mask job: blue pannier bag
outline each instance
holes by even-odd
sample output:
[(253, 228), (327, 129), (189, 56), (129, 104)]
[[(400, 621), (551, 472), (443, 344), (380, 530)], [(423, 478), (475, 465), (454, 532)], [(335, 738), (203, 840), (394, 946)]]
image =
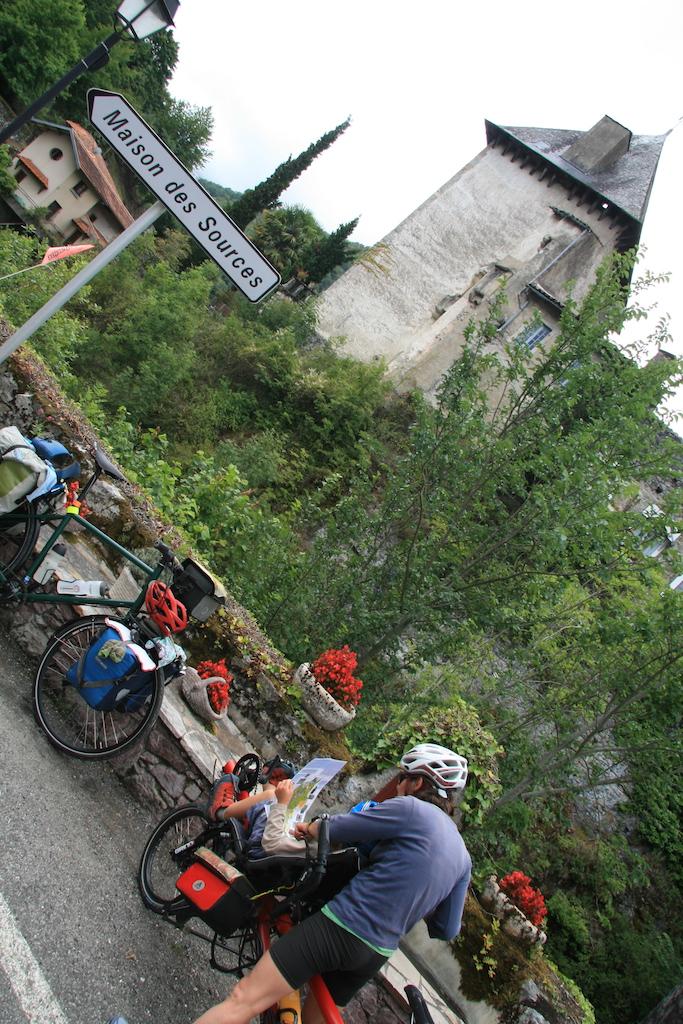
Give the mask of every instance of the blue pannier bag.
[(65, 680), (76, 689), (89, 706), (97, 710), (133, 712), (142, 708), (152, 697), (156, 665), (144, 649), (133, 642), (130, 630), (122, 623), (107, 619), (107, 626), (77, 661), (70, 666), (65, 675)]

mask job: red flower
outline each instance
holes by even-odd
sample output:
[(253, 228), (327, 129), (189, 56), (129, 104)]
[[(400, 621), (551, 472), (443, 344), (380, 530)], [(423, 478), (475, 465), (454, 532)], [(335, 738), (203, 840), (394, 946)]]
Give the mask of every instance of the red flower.
[(499, 881), (499, 888), (509, 897), (511, 901), (529, 920), (535, 927), (540, 927), (547, 915), (547, 910), (543, 894), (531, 886), (530, 878), (520, 871), (513, 871)]
[(329, 649), (322, 653), (311, 665), (311, 671), (317, 682), (333, 696), (337, 702), (348, 709), (356, 707), (361, 699), (362, 682), (352, 676), (357, 666), (358, 660), (356, 654), (345, 644), (341, 649)]
[(202, 661), (197, 666), (196, 670), (201, 678), (207, 678), (219, 676), (229, 684), (233, 681), (234, 677), (232, 673), (227, 668), (225, 659), (223, 658), (216, 662), (209, 660)]
[(222, 714), (230, 704), (229, 685), (226, 681), (214, 682), (207, 685), (207, 696), (210, 704), (213, 710), (216, 714)]

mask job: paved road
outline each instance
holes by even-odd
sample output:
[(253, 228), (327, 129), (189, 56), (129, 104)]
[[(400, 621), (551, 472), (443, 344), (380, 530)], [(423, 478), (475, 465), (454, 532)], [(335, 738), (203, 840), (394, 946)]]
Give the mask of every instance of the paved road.
[(206, 945), (173, 929), (144, 908), (137, 894), (135, 874), (141, 849), (155, 817), (138, 808), (107, 765), (89, 765), (64, 757), (52, 749), (34, 723), (30, 705), (31, 666), (6, 636), (0, 619), (0, 819), (2, 826), (0, 861), (0, 1024), (102, 1024), (116, 1012), (126, 1015), (131, 1024), (187, 1024), (226, 991), (228, 979), (210, 970)]

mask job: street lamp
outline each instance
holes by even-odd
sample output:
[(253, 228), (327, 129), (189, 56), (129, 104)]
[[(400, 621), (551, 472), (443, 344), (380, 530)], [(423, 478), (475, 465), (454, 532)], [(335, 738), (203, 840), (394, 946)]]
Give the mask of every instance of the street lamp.
[(96, 46), (92, 52), (82, 59), (56, 83), (11, 122), (0, 130), (0, 145), (12, 136), (38, 112), (84, 72), (102, 67), (108, 61), (111, 48), (122, 39), (142, 40), (160, 30), (170, 27), (179, 6), (180, 0), (122, 0), (115, 14), (115, 22), (119, 23), (114, 32)]

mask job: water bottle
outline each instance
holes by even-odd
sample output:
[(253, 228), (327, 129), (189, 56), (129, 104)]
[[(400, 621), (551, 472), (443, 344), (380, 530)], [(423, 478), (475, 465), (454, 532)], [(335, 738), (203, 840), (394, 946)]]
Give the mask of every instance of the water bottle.
[(37, 583), (43, 585), (49, 582), (61, 564), (61, 560), (66, 552), (66, 548), (65, 544), (58, 542), (52, 547), (43, 561), (34, 573), (33, 578)]
[(57, 584), (57, 593), (83, 597), (97, 598), (102, 597), (107, 597), (109, 593), (109, 588), (105, 581), (99, 580), (88, 581), (86, 580), (77, 579), (68, 581), (59, 581)]

